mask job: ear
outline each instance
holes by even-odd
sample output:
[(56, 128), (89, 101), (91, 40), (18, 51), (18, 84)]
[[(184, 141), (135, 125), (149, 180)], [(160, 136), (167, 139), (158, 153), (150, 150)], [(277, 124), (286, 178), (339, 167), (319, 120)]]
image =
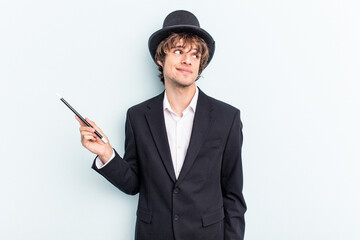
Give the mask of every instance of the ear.
[(163, 67), (163, 63), (159, 60), (157, 60), (157, 63), (162, 67)]

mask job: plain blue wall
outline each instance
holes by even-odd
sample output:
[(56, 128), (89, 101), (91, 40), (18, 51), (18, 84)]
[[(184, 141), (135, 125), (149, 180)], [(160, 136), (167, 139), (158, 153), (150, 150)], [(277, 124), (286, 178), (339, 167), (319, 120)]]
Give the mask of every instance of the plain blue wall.
[(217, 48), (214, 58), (197, 84), (206, 92), (241, 109), (244, 126), (243, 162), (245, 183), (244, 192), (248, 204), (246, 240), (274, 239), (279, 240), (356, 240), (360, 239), (360, 147), (360, 93), (360, 53), (359, 2), (354, 0), (256, 1), (111, 1), (78, 0), (50, 1), (0, 0), (0, 89), (2, 170), (0, 176), (0, 239), (32, 239), (41, 240), (86, 239), (133, 240), (137, 196), (128, 196), (119, 191), (90, 168), (94, 156), (81, 146), (78, 125), (70, 111), (60, 102), (55, 93), (59, 93), (83, 114), (96, 122), (107, 135), (119, 152), (123, 154), (125, 113), (129, 107), (162, 91), (163, 87), (157, 77), (158, 72), (147, 50), (147, 38), (161, 27), (164, 17), (175, 9), (187, 9), (196, 14), (202, 26), (214, 36)]

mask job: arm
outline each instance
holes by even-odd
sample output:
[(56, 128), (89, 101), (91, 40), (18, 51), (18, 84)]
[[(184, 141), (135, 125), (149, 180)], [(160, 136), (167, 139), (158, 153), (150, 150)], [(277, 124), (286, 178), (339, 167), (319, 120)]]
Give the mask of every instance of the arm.
[[(83, 146), (93, 153), (97, 154), (100, 159), (104, 164), (101, 168), (96, 167), (95, 159), (92, 168), (103, 176), (114, 185), (125, 193), (135, 195), (139, 190), (138, 170), (137, 161), (137, 157), (135, 139), (130, 119), (129, 112), (127, 115), (125, 134), (126, 134), (125, 145), (125, 153), (124, 158), (121, 158), (115, 150), (111, 146), (109, 142), (105, 144), (93, 133), (93, 129), (82, 125), (80, 128)], [(95, 123), (87, 119), (88, 122), (100, 133), (107, 138), (97, 126)], [(116, 155), (112, 158), (113, 153)], [(79, 121), (81, 125), (83, 123)]]
[(242, 124), (240, 118), (240, 112), (237, 111), (234, 118), (232, 126), (229, 133), (223, 156), (222, 173), (222, 187), (225, 218), (224, 224), (225, 232), (224, 240), (243, 240), (244, 236), (245, 225), (244, 214), (246, 210), (246, 205), (242, 194), (243, 182), (242, 160), (241, 155), (241, 150), (243, 138), (242, 131)]
[(121, 158), (115, 150), (115, 157), (107, 165), (100, 169), (95, 166), (95, 160), (93, 165), (93, 169), (98, 172), (102, 175), (115, 186), (125, 193), (133, 195), (137, 194), (139, 191), (139, 181), (138, 166), (135, 137), (131, 123), (129, 111), (127, 114), (125, 133), (126, 137), (125, 142), (125, 151), (124, 158)]

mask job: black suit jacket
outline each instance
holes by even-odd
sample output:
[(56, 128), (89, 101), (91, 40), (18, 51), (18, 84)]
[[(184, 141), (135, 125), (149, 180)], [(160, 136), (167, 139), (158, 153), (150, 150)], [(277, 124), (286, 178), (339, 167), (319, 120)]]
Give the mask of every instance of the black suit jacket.
[(125, 154), (123, 159), (115, 151), (116, 157), (103, 168), (98, 169), (93, 165), (94, 169), (100, 173), (119, 189), (128, 194), (139, 194), (135, 239), (142, 240), (242, 240), (244, 235), (244, 214), (246, 210), (245, 202), (242, 194), (243, 178), (241, 153), (242, 139), (242, 127), (239, 110), (229, 105), (209, 97), (200, 90), (196, 109), (191, 137), (185, 160), (178, 179), (175, 176), (166, 131), (163, 112), (163, 93), (129, 109), (127, 113), (126, 128)]

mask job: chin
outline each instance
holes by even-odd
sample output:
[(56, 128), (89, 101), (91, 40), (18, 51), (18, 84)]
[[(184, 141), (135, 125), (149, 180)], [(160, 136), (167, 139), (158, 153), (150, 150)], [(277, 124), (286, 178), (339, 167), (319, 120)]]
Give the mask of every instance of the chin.
[(192, 86), (195, 82), (195, 80), (190, 80), (188, 81), (176, 81), (176, 84), (179, 86), (184, 87), (188, 87)]
[[(189, 76), (185, 78), (184, 77), (178, 78), (168, 78), (168, 84), (173, 85), (175, 86), (184, 88), (192, 86), (195, 83), (196, 79), (195, 75), (193, 78)], [(166, 83), (166, 78), (165, 81)]]

